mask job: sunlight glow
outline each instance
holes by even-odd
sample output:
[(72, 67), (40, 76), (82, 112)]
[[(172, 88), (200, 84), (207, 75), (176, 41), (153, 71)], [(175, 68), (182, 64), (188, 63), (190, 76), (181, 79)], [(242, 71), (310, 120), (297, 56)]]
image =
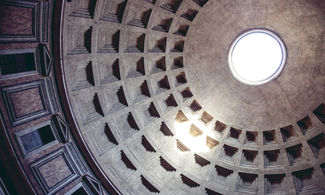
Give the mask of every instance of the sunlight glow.
[[(199, 116), (186, 114), (186, 116), (189, 120), (184, 122), (180, 122), (176, 121), (174, 124), (175, 134), (176, 138), (180, 140), (185, 146), (189, 148), (191, 152), (208, 152), (212, 150), (207, 146), (206, 141), (207, 143), (207, 136), (209, 136), (215, 139), (216, 139), (216, 136), (212, 133), (211, 128), (212, 130), (212, 124), (208, 125), (206, 125), (201, 121)], [(190, 133), (191, 125), (194, 125), (202, 131), (202, 134), (195, 137), (193, 137)], [(182, 152), (178, 150), (176, 146), (175, 145), (176, 150), (180, 153), (182, 153)]]
[(229, 65), (232, 73), (235, 78), (244, 83), (252, 85), (260, 85), (270, 81), (280, 74), (282, 70), (285, 63), (285, 57), (286, 57), (284, 45), (278, 36), (267, 30), (255, 29), (250, 31), (246, 32), (238, 37), (233, 43), (230, 48), (228, 56)]

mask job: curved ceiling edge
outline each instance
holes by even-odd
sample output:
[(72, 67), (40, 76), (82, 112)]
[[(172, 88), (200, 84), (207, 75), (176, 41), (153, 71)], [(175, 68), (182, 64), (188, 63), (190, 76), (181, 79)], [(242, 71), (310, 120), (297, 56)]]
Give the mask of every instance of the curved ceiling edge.
[(64, 77), (64, 73), (62, 53), (62, 25), (64, 13), (64, 9), (66, 1), (62, 0), (56, 0), (54, 5), (53, 22), (53, 46), (54, 60), (55, 58), (54, 65), (55, 75), (57, 83), (57, 86), (59, 94), (59, 98), (62, 104), (63, 109), (71, 130), (72, 135), (73, 135), (75, 140), (85, 159), (92, 170), (108, 191), (113, 194), (121, 194), (119, 191), (110, 180), (103, 171), (93, 156), (83, 138), (79, 131), (78, 125), (76, 124), (74, 116), (70, 109), (70, 104), (69, 99), (67, 96), (66, 85)]

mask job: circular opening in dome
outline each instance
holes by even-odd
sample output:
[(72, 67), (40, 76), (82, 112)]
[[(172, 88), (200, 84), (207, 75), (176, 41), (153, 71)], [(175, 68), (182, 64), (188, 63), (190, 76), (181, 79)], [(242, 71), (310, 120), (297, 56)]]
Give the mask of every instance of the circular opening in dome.
[(228, 61), (230, 69), (234, 77), (241, 82), (246, 84), (253, 85), (261, 85), (266, 83), (277, 77), (281, 72), (285, 64), (286, 58), (286, 52), (285, 47), (281, 39), (274, 33), (268, 30), (262, 29), (253, 29), (242, 34), (238, 37), (234, 41), (231, 46), (228, 55)]

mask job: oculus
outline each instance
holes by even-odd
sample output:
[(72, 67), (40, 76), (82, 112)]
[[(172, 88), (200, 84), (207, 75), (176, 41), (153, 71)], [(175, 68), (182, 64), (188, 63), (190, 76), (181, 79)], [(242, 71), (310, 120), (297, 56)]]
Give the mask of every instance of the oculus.
[(286, 51), (285, 46), (279, 36), (269, 30), (263, 29), (252, 29), (241, 34), (234, 40), (230, 47), (228, 54), (228, 61), (229, 67), (233, 76), (238, 80), (243, 83), (250, 85), (261, 85), (271, 81), (279, 75), (283, 69), (286, 61)]

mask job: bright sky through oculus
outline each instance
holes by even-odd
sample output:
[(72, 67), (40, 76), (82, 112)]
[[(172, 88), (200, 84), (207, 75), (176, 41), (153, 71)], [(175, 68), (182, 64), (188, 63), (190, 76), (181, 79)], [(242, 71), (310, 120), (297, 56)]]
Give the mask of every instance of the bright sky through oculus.
[(240, 81), (247, 84), (254, 85), (260, 85), (270, 81), (274, 78), (279, 75), (283, 68), (285, 61), (285, 50), (284, 46), (279, 37), (278, 37), (273, 33), (269, 31), (265, 30), (256, 29), (246, 32), (238, 37), (233, 43), (230, 49), (228, 58), (229, 64), (231, 70), (233, 75)]

